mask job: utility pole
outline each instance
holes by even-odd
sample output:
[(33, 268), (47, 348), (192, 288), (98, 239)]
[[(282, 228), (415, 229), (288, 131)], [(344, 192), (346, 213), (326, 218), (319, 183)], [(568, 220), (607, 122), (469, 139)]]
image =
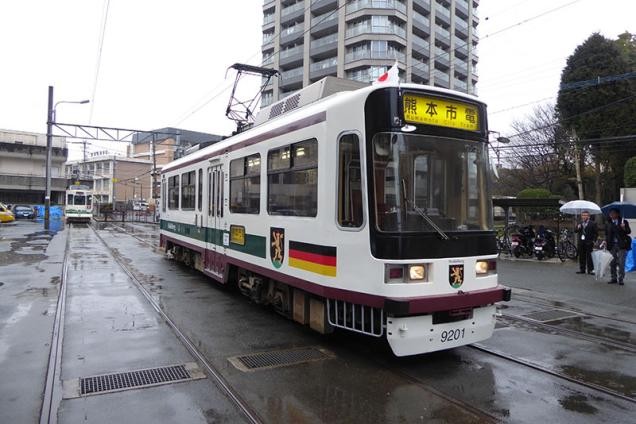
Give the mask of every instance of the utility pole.
[(152, 168), (152, 188), (151, 192), (153, 200), (157, 198), (156, 192), (157, 178), (156, 152), (156, 135), (154, 132), (152, 135), (152, 163), (153, 161)]
[(48, 100), (47, 123), (46, 144), (47, 142), (45, 172), (45, 194), (44, 203), (45, 207), (44, 216), (44, 226), (47, 231), (50, 227), (50, 208), (51, 186), (51, 166), (52, 144), (52, 128), (54, 121), (54, 115), (53, 100), (54, 90), (53, 86), (48, 86)]
[(575, 166), (576, 174), (576, 178), (578, 193), (579, 200), (583, 200), (584, 198), (582, 179), (581, 170), (581, 162), (579, 146), (578, 139), (576, 132), (574, 128), (572, 128), (572, 139), (574, 143)]

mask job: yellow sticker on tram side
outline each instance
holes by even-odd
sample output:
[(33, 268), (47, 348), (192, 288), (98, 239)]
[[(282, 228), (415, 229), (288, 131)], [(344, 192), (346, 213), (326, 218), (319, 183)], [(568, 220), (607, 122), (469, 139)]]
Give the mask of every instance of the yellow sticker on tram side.
[(245, 227), (242, 226), (232, 225), (230, 227), (230, 243), (231, 243), (243, 246), (245, 245)]
[(406, 94), (403, 96), (404, 116), (405, 121), (411, 123), (433, 125), (472, 131), (480, 131), (480, 126), (478, 108), (476, 105), (428, 96)]

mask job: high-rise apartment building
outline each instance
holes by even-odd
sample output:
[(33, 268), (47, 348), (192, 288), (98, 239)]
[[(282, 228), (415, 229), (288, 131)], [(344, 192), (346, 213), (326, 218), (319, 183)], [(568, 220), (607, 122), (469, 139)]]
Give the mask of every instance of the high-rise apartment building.
[(401, 78), (405, 81), (432, 85), (474, 94), (478, 79), (476, 70), (478, 59), (476, 48), (478, 42), (477, 27), (479, 20), (477, 14), (478, 0), (263, 0), (263, 66), (281, 70), (281, 78), (274, 78), (264, 91), (262, 105), (266, 106), (328, 75), (368, 82), (374, 80), (397, 60)]

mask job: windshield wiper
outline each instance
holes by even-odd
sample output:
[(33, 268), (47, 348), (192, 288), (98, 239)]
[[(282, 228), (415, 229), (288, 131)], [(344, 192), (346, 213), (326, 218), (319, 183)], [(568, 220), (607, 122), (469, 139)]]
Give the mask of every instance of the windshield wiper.
[(409, 200), (407, 195), (406, 184), (405, 180), (403, 178), (400, 185), (402, 185), (403, 197), (408, 206), (409, 202), (414, 210), (441, 236), (443, 240), (449, 240), (450, 238), (439, 226), (435, 224), (431, 218), (426, 214), (424, 210), (418, 207), (414, 202)]

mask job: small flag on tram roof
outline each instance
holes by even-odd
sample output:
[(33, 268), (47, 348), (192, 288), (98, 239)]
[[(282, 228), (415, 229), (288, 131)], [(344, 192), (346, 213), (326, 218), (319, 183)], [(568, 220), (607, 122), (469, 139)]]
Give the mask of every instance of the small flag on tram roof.
[(399, 75), (398, 64), (397, 59), (393, 66), (387, 71), (378, 77), (372, 84), (393, 83), (399, 83)]

